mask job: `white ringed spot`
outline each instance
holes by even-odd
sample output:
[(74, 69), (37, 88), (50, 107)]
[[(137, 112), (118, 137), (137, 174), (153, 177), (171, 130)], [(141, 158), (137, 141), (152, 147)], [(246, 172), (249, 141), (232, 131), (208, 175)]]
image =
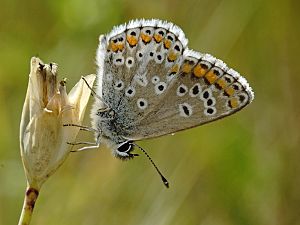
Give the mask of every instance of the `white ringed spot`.
[(160, 53), (157, 53), (154, 58), (154, 59), (157, 64), (161, 64), (162, 63), (164, 59), (164, 55)]
[(143, 51), (139, 50), (141, 51), (137, 51), (136, 56), (136, 57), (138, 61), (142, 61), (144, 55)]
[(204, 102), (204, 107), (207, 108), (214, 106), (216, 103), (216, 99), (213, 97), (210, 98), (205, 101)]
[(148, 104), (147, 100), (143, 98), (139, 98), (137, 101), (137, 105), (139, 109), (143, 110), (147, 108)]
[(155, 93), (159, 95), (163, 93), (166, 89), (167, 85), (165, 82), (160, 82), (156, 84), (155, 87)]
[(189, 117), (191, 116), (193, 112), (192, 110), (192, 106), (191, 106), (187, 103), (181, 103), (183, 104), (179, 104), (179, 115), (183, 117)]
[(186, 85), (182, 84), (180, 85), (179, 85), (176, 92), (177, 94), (177, 96), (181, 97), (185, 95), (187, 93), (188, 89)]
[(133, 97), (134, 96), (136, 92), (135, 88), (134, 88), (130, 86), (125, 90), (125, 95), (128, 97)]
[(132, 57), (128, 57), (126, 60), (125, 64), (127, 68), (130, 68), (134, 66), (134, 58)]
[(118, 56), (116, 56), (113, 60), (114, 65), (119, 66), (123, 65), (124, 63), (124, 57), (120, 55)]
[(208, 89), (203, 90), (203, 92), (201, 92), (200, 97), (201, 100), (205, 101), (211, 97), (212, 96), (212, 92), (210, 88), (206, 88)]
[(207, 116), (211, 116), (215, 115), (217, 111), (215, 107), (209, 107), (204, 110), (204, 114)]
[(200, 84), (201, 83), (197, 83), (195, 84), (191, 87), (189, 91), (189, 95), (192, 97), (196, 97), (197, 96), (202, 92), (202, 88)]
[(115, 89), (118, 90), (122, 90), (124, 87), (124, 82), (120, 80), (116, 82), (114, 86)]
[(151, 80), (151, 81), (153, 84), (157, 84), (160, 80), (161, 79), (157, 76), (153, 76)]

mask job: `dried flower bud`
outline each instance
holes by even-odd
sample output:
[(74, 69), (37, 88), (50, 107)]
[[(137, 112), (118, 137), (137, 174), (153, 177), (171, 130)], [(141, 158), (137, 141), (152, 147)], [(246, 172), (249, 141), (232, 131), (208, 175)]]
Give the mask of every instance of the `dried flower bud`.
[[(67, 96), (66, 90), (65, 81), (57, 82), (57, 64), (45, 64), (38, 58), (33, 57), (31, 60), (31, 69), (29, 77), (29, 82), (26, 97), (23, 108), (20, 129), (20, 143), (22, 159), (27, 179), (28, 185), (39, 190), (44, 181), (62, 164), (68, 155), (72, 147), (66, 142), (74, 142), (79, 130), (79, 127), (63, 127), (63, 124), (76, 124), (80, 125), (83, 119), (86, 106), (90, 97), (91, 91), (82, 79), (75, 85)], [(95, 75), (89, 75), (85, 78), (91, 87), (95, 79)]]

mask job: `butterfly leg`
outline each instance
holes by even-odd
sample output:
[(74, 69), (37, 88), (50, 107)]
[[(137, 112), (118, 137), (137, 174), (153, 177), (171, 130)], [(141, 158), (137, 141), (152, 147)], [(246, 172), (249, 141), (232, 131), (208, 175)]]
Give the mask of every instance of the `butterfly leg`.
[(80, 125), (76, 124), (63, 124), (64, 127), (67, 126), (79, 127), (80, 129), (80, 130), (92, 132), (97, 133), (98, 131), (97, 130), (90, 127)]
[(100, 144), (100, 140), (101, 134), (100, 132), (96, 132), (98, 133), (96, 140), (96, 142), (95, 143), (91, 142), (81, 142), (69, 143), (67, 144), (74, 145), (78, 145), (82, 144), (89, 145), (91, 146), (87, 146), (77, 149), (78, 150), (73, 150), (70, 152), (77, 152), (85, 150), (93, 149), (97, 148), (95, 149), (99, 148)]

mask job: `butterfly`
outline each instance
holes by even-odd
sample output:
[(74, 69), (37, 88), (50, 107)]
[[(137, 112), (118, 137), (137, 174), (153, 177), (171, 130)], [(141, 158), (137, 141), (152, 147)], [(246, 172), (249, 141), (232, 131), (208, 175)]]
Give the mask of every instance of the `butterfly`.
[(110, 33), (100, 36), (96, 59), (98, 68), (97, 75), (97, 83), (95, 93), (96, 97), (91, 112), (92, 125), (96, 141), (93, 145), (84, 147), (80, 149), (98, 148), (101, 143), (105, 143), (109, 146), (116, 157), (122, 159), (129, 159), (137, 155), (132, 153), (133, 147), (137, 146), (134, 142), (140, 140), (162, 136), (208, 123), (230, 115), (242, 109), (254, 99), (254, 94), (246, 79), (233, 69), (227, 67), (225, 63), (208, 54), (204, 54), (191, 50), (187, 46), (188, 42), (183, 31), (177, 26), (169, 22), (162, 21), (157, 19), (147, 20), (132, 20), (129, 23), (114, 27)]

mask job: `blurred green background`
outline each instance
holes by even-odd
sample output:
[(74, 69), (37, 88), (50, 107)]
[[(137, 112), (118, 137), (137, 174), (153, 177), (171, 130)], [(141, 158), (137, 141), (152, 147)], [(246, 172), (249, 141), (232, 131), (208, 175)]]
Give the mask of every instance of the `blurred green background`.
[[(96, 68), (94, 61), (99, 35), (110, 31), (113, 26), (135, 18), (160, 18), (178, 24), (185, 32), (189, 40), (189, 47), (202, 52), (207, 52), (221, 59), (244, 75), (254, 89), (256, 97), (251, 105), (233, 116), (210, 124), (161, 138), (139, 142), (147, 150), (169, 180), (170, 190), (164, 187), (155, 171), (144, 156), (128, 162), (122, 162), (112, 157), (109, 149), (104, 149), (72, 154), (61, 168), (43, 186), (33, 215), (32, 224), (78, 224), (91, 225), (95, 224), (192, 225), (248, 225), (289, 225), (300, 224), (300, 179), (299, 124), (300, 117), (299, 97), (300, 67), (298, 62), (300, 50), (299, 1), (285, 0), (168, 0), (160, 1), (92, 0), (30, 1), (1, 0), (0, 19), (0, 147), (0, 224), (16, 224), (21, 210), (26, 183), (19, 152), (19, 142), (18, 138), (20, 115), (27, 86), (30, 56), (38, 56), (45, 62), (54, 61), (60, 65), (60, 78), (67, 77), (69, 90), (82, 75), (94, 73)], [(89, 124), (88, 110), (84, 124)]]

